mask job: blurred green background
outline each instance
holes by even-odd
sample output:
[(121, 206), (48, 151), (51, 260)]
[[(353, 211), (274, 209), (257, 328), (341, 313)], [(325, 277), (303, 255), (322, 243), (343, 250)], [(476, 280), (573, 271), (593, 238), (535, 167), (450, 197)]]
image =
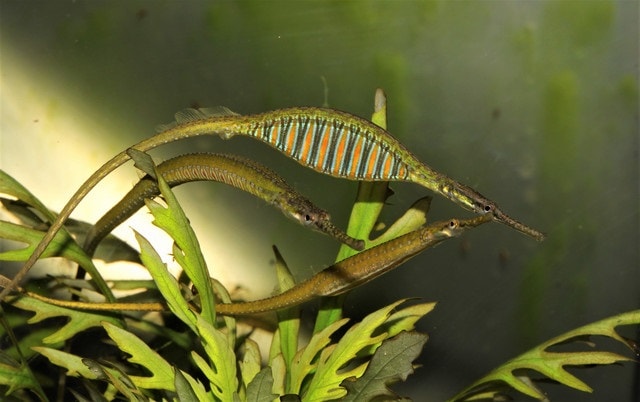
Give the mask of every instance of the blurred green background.
[[(150, 135), (157, 124), (171, 121), (174, 112), (186, 107), (224, 105), (244, 115), (284, 107), (329, 105), (367, 118), (371, 115), (375, 88), (385, 89), (389, 104), (389, 130), (430, 166), (475, 188), (498, 203), (508, 214), (549, 234), (540, 244), (501, 225), (489, 225), (423, 254), (383, 278), (354, 291), (347, 301), (348, 314), (357, 317), (400, 298), (417, 297), (440, 302), (435, 311), (422, 321), (420, 329), (431, 334), (416, 373), (398, 390), (416, 400), (443, 400), (500, 363), (566, 330), (640, 306), (638, 118), (638, 1), (236, 1), (0, 1), (0, 6), (0, 167), (18, 179), (53, 208), (60, 209), (85, 178), (113, 154)], [(326, 238), (298, 227), (258, 201), (218, 185), (193, 184), (177, 191), (202, 241), (212, 272), (255, 298), (272, 292), (271, 244), (276, 244), (300, 280), (332, 262), (338, 245)], [(168, 146), (152, 153), (159, 158), (192, 151), (235, 152), (264, 162), (329, 211), (343, 228), (358, 184), (331, 178), (306, 170), (265, 145), (249, 139), (207, 137)], [(630, 401), (638, 397), (638, 366), (628, 365), (573, 371), (596, 389), (592, 396), (545, 384), (551, 399)], [(129, 164), (78, 209), (76, 219), (94, 220), (129, 189), (137, 176)], [(411, 184), (392, 184), (395, 193), (384, 213), (388, 224), (427, 191)], [(433, 198), (431, 219), (470, 215), (440, 197)], [(118, 233), (130, 237), (130, 228), (122, 227)], [(626, 328), (627, 337), (638, 336)]]

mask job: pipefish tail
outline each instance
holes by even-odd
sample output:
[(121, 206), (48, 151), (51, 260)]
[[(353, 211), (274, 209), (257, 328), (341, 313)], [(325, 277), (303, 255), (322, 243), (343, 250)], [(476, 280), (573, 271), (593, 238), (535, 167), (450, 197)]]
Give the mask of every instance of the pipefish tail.
[[(364, 241), (352, 238), (332, 224), (328, 213), (294, 190), (284, 179), (268, 168), (249, 159), (227, 154), (198, 153), (182, 155), (165, 161), (158, 165), (157, 170), (171, 187), (194, 181), (215, 181), (229, 185), (249, 193), (280, 209), (284, 214), (302, 225), (324, 233), (357, 250), (363, 250)], [(156, 181), (146, 175), (112, 208), (90, 229), (84, 243), (84, 251), (91, 257), (104, 237), (144, 205), (144, 199), (156, 197), (160, 192)]]
[[(493, 219), (539, 240), (544, 238), (543, 234), (509, 217), (493, 202), (471, 189), (422, 163), (405, 147), (385, 130), (362, 118), (337, 110), (321, 108), (288, 108), (255, 115), (240, 116), (226, 108), (188, 110), (177, 112), (175, 122), (161, 127), (159, 133), (131, 147), (143, 152), (170, 142), (201, 135), (214, 134), (226, 139), (239, 135), (251, 136), (269, 144), (300, 163), (319, 172), (346, 179), (369, 181), (412, 181), (444, 196), (464, 207), (480, 214), (491, 214)], [(0, 292), (0, 301), (23, 278), (79, 203), (104, 177), (130, 159), (124, 150), (107, 162), (91, 175), (72, 197), (52, 223), (48, 231), (13, 280), (11, 285)]]
[[(339, 295), (373, 279), (395, 268), (426, 249), (433, 247), (450, 238), (459, 236), (468, 230), (491, 220), (491, 215), (484, 215), (471, 219), (452, 219), (431, 224), (366, 250), (360, 253), (340, 261), (316, 274), (281, 294), (260, 300), (216, 305), (216, 313), (229, 316), (244, 316), (274, 311), (294, 306), (311, 300), (316, 297)], [(167, 309), (163, 303), (98, 303), (69, 301), (48, 298), (32, 292), (24, 292), (29, 296), (62, 307), (90, 310), (129, 311), (162, 311)]]

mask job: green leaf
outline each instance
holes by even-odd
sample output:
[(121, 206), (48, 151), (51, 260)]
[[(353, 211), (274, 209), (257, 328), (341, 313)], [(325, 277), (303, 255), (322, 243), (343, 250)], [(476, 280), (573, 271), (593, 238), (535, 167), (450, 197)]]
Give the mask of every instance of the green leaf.
[(277, 395), (272, 392), (273, 380), (271, 370), (268, 366), (258, 373), (247, 387), (247, 393), (246, 402), (270, 402), (277, 398)]
[(247, 387), (252, 382), (254, 378), (261, 370), (261, 357), (258, 344), (248, 337), (243, 344), (244, 353), (242, 359), (238, 364), (239, 365), (244, 386)]
[[(51, 363), (63, 368), (67, 369), (67, 376), (79, 377), (94, 380), (102, 380), (106, 381), (114, 386), (116, 390), (123, 394), (129, 400), (144, 400), (130, 377), (121, 371), (113, 367), (108, 367), (90, 359), (84, 358), (62, 351), (50, 348), (42, 347), (36, 347), (37, 352), (49, 359)], [(91, 399), (96, 400), (95, 394)], [(92, 395), (96, 393), (90, 389)]]
[(33, 349), (49, 360), (53, 364), (66, 369), (67, 371), (66, 376), (79, 377), (89, 379), (96, 379), (101, 378), (101, 374), (90, 368), (85, 364), (83, 358), (63, 351), (46, 347), (34, 347)]
[[(130, 261), (140, 263), (138, 251), (122, 240), (113, 235), (109, 234), (102, 241), (99, 247), (94, 254), (94, 258), (102, 260), (106, 262), (121, 261)], [(0, 202), (5, 209), (15, 217), (22, 226), (40, 229), (48, 226), (37, 213), (33, 211), (32, 207), (21, 200), (16, 200), (0, 197)], [(82, 244), (81, 240), (85, 238), (93, 224), (69, 218), (65, 224), (65, 228), (75, 237), (78, 244)]]
[[(273, 380), (272, 392), (278, 395), (282, 395), (285, 394), (285, 387), (287, 382), (288, 374), (284, 361), (282, 354), (278, 354), (269, 359), (269, 366), (271, 369)], [(293, 367), (290, 372), (295, 373)], [(302, 373), (301, 377), (305, 376)]]
[(365, 317), (361, 322), (354, 325), (347, 331), (334, 348), (325, 348), (321, 354), (315, 374), (309, 383), (307, 390), (303, 395), (305, 399), (311, 401), (325, 399), (335, 399), (344, 397), (346, 390), (340, 386), (343, 380), (352, 376), (359, 377), (365, 370), (367, 364), (360, 364), (350, 368), (346, 368), (358, 355), (360, 351), (370, 346), (379, 344), (387, 337), (387, 333), (374, 334), (379, 326), (385, 323), (392, 311), (404, 301), (399, 301), (374, 312)]
[(215, 325), (215, 296), (211, 284), (208, 270), (198, 243), (196, 236), (176, 198), (163, 178), (158, 173), (158, 183), (161, 193), (167, 204), (167, 208), (152, 200), (144, 200), (154, 217), (153, 223), (168, 233), (174, 241), (173, 253), (174, 257), (191, 280), (197, 290), (201, 300), (202, 310), (202, 316), (211, 323)]
[(325, 346), (316, 361), (314, 374), (303, 391), (303, 399), (308, 401), (343, 398), (347, 391), (340, 385), (345, 379), (353, 377), (357, 378), (363, 375), (367, 367), (368, 362), (361, 360), (376, 352), (384, 340), (395, 335), (400, 331), (408, 331), (412, 330), (416, 321), (433, 308), (433, 303), (405, 307), (398, 311), (394, 310), (407, 300), (401, 300), (368, 315), (360, 323), (353, 325), (335, 345)]
[[(277, 332), (279, 349), (283, 356), (286, 367), (290, 367), (298, 347), (298, 341), (300, 325), (300, 310), (299, 306), (295, 306), (288, 309), (277, 312), (278, 322), (278, 330)], [(275, 263), (279, 286), (279, 294), (295, 286), (295, 281), (282, 256), (274, 245)], [(287, 379), (286, 383), (290, 383)], [(290, 391), (286, 390), (287, 394)]]
[[(40, 258), (60, 256), (75, 262), (83, 267), (91, 276), (95, 282), (97, 287), (109, 301), (114, 301), (115, 297), (91, 260), (80, 246), (72, 238), (64, 228), (57, 233)], [(33, 252), (44, 236), (45, 232), (24, 226), (0, 220), (0, 238), (11, 240), (27, 244), (23, 249), (10, 250), (0, 253), (0, 260), (11, 261), (26, 261)], [(11, 195), (31, 206), (41, 213), (51, 222), (57, 218), (55, 214), (49, 210), (30, 192), (4, 171), (0, 170), (0, 193)]]
[(408, 233), (417, 229), (426, 224), (427, 220), (427, 214), (429, 210), (432, 198), (428, 196), (422, 198), (417, 201), (398, 219), (381, 235), (369, 243), (370, 246), (374, 246), (385, 242)]
[(179, 369), (174, 368), (174, 384), (177, 396), (179, 402), (197, 402), (199, 401), (198, 397), (189, 382)]
[[(300, 393), (303, 382), (308, 375), (315, 371), (318, 364), (318, 357), (327, 347), (331, 342), (331, 336), (335, 332), (349, 321), (348, 319), (342, 319), (331, 324), (319, 332), (315, 333), (311, 338), (306, 346), (298, 351), (290, 369), (290, 380), (291, 384), (289, 388), (295, 393)], [(274, 370), (274, 382), (277, 378)]]
[(124, 326), (121, 320), (111, 315), (94, 311), (90, 312), (66, 308), (53, 305), (47, 303), (27, 296), (17, 296), (9, 299), (12, 305), (21, 309), (35, 312), (35, 315), (28, 320), (29, 324), (37, 323), (49, 318), (56, 317), (68, 317), (67, 323), (52, 334), (41, 340), (46, 344), (56, 344), (67, 340), (91, 327), (101, 327), (104, 322), (108, 323), (115, 326)]
[(144, 367), (151, 372), (151, 376), (128, 376), (137, 387), (145, 389), (162, 389), (171, 391), (175, 391), (174, 376), (174, 371), (170, 364), (157, 353), (147, 346), (145, 342), (131, 333), (114, 325), (107, 323), (103, 325), (109, 336), (118, 346), (121, 351), (132, 355), (128, 360), (132, 363), (138, 364)]
[(369, 401), (375, 398), (384, 397), (396, 399), (398, 397), (387, 387), (392, 383), (404, 380), (415, 371), (412, 363), (420, 354), (428, 338), (427, 335), (414, 332), (402, 332), (398, 335), (384, 341), (373, 356), (369, 365), (363, 375), (355, 381), (345, 380), (342, 384), (347, 390), (347, 395), (341, 401)]
[(180, 291), (180, 287), (176, 278), (172, 276), (158, 254), (146, 238), (138, 233), (134, 232), (136, 238), (140, 246), (141, 251), (140, 256), (145, 266), (154, 280), (158, 288), (172, 313), (176, 315), (179, 319), (191, 328), (195, 332), (197, 331), (196, 324), (197, 321), (194, 313), (189, 307), (188, 303), (183, 297)]
[(494, 395), (498, 392), (493, 390), (500, 384), (505, 384), (524, 394), (541, 400), (547, 397), (532, 383), (530, 378), (515, 376), (514, 371), (532, 370), (542, 374), (559, 383), (584, 392), (593, 392), (589, 386), (565, 370), (564, 366), (583, 366), (611, 364), (624, 361), (632, 361), (633, 359), (612, 352), (593, 350), (586, 350), (574, 352), (550, 352), (549, 348), (587, 337), (602, 336), (616, 340), (630, 347), (626, 340), (615, 331), (616, 326), (625, 325), (640, 324), (640, 309), (605, 319), (576, 329), (554, 338), (523, 354), (507, 362), (472, 384), (451, 399), (451, 401), (466, 401), (475, 399), (480, 395)]
[(201, 382), (195, 379), (191, 375), (179, 369), (181, 376), (186, 379), (190, 386), (192, 391), (195, 393), (198, 401), (214, 401), (215, 399), (211, 391), (207, 392)]
[(100, 378), (103, 379), (109, 383), (129, 401), (149, 401), (136, 386), (128, 375), (116, 366), (108, 367), (93, 360), (89, 359), (83, 359), (84, 363), (97, 373), (100, 373)]
[(8, 388), (4, 395), (7, 396), (20, 389), (29, 389), (36, 393), (43, 400), (47, 399), (39, 383), (29, 368), (29, 366), (25, 364), (20, 364), (17, 362), (13, 362), (5, 358), (0, 361), (0, 385), (8, 386)]
[(236, 361), (237, 359), (232, 347), (233, 345), (229, 343), (225, 334), (221, 331), (215, 328), (201, 316), (197, 314), (197, 329), (206, 352), (212, 365), (210, 366), (200, 357), (197, 361), (194, 355), (194, 359), (199, 367), (207, 377), (211, 383), (213, 394), (218, 398), (222, 400), (229, 400), (238, 391), (238, 380), (236, 370)]

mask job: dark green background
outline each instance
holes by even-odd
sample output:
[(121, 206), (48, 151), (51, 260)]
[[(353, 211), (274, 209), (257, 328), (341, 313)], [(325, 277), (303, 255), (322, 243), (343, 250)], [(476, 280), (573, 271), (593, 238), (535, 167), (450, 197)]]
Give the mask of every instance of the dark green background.
[[(57, 82), (59, 91), (41, 96), (77, 103), (77, 111), (113, 132), (105, 141), (104, 161), (117, 151), (152, 134), (154, 125), (170, 121), (174, 112), (185, 107), (224, 105), (245, 114), (290, 106), (320, 106), (325, 101), (322, 77), (326, 80), (329, 105), (367, 118), (371, 114), (374, 90), (382, 86), (389, 98), (389, 130), (429, 165), (473, 187), (498, 202), (506, 212), (549, 235), (541, 244), (494, 223), (425, 253), (394, 272), (352, 293), (346, 304), (355, 317), (402, 297), (417, 297), (440, 302), (419, 326), (430, 335), (418, 369), (401, 391), (417, 400), (443, 400), (502, 362), (555, 335), (581, 325), (639, 307), (638, 26), (638, 3), (634, 1), (511, 1), (458, 2), (422, 1), (240, 1), (183, 2), (173, 1), (4, 1), (0, 2), (1, 81), (11, 81), (8, 55), (30, 65), (33, 72)], [(236, 234), (240, 252), (264, 254), (264, 264), (251, 268), (272, 278), (268, 259), (269, 246), (275, 242), (300, 279), (333, 261), (336, 244), (288, 223), (277, 213), (231, 191), (205, 190), (218, 202), (209, 222), (198, 222), (202, 230), (256, 235), (260, 250), (243, 247), (243, 235)], [(344, 227), (357, 184), (322, 176), (298, 166), (263, 144), (247, 139), (204, 138), (170, 146), (154, 154), (164, 156), (195, 150), (232, 151), (256, 158), (282, 173), (303, 193), (331, 211), (339, 225)], [(577, 371), (577, 375), (595, 388), (593, 396), (544, 384), (552, 399), (631, 401), (638, 374), (636, 365), (627, 364)], [(409, 184), (393, 184), (396, 193), (385, 212), (387, 224), (427, 190)], [(433, 199), (432, 218), (470, 215), (439, 196)], [(9, 105), (29, 109), (29, 102), (1, 89), (3, 122)], [(237, 228), (216, 226), (216, 214), (237, 216)], [(19, 166), (2, 166), (2, 156), (17, 150), (0, 149), (0, 167), (20, 179)], [(212, 270), (234, 271), (233, 266), (216, 266), (216, 255), (209, 257)], [(1, 136), (22, 135), (1, 121)], [(40, 158), (26, 149), (20, 151), (23, 158)], [(61, 141), (65, 141), (65, 133), (50, 132)], [(74, 163), (71, 155), (58, 163)]]

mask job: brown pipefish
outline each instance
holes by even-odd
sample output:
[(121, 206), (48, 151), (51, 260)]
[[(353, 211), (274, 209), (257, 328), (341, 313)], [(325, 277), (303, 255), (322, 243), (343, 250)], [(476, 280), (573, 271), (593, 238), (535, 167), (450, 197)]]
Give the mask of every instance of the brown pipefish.
[[(226, 184), (247, 192), (278, 208), (287, 216), (305, 226), (324, 233), (357, 250), (364, 249), (364, 242), (350, 237), (343, 231), (334, 226), (328, 213), (297, 192), (280, 176), (266, 167), (249, 159), (233, 155), (223, 154), (198, 153), (182, 155), (163, 162), (157, 166), (158, 172), (171, 187), (194, 181), (214, 181)], [(112, 208), (89, 230), (83, 248), (90, 257), (105, 236), (144, 205), (144, 200), (157, 196), (160, 192), (156, 181), (149, 176), (145, 176)]]
[[(158, 134), (131, 147), (143, 152), (164, 144), (186, 138), (209, 134), (219, 135), (225, 139), (238, 135), (247, 135), (262, 140), (302, 164), (322, 173), (347, 179), (369, 181), (412, 181), (444, 196), (464, 207), (480, 214), (491, 214), (492, 218), (538, 240), (545, 239), (543, 234), (511, 218), (499, 209), (496, 204), (472, 189), (436, 171), (420, 161), (396, 139), (385, 130), (362, 118), (337, 110), (321, 108), (288, 108), (255, 115), (241, 116), (225, 108), (209, 109), (189, 109), (177, 113), (175, 122), (161, 127)], [(0, 300), (18, 283), (43, 252), (74, 209), (92, 188), (111, 172), (131, 158), (123, 151), (107, 162), (89, 177), (67, 203), (13, 281), (11, 285), (0, 293)]]
[[(320, 296), (333, 296), (341, 294), (373, 279), (395, 268), (424, 250), (435, 246), (447, 239), (459, 236), (466, 231), (491, 220), (488, 214), (471, 219), (452, 219), (431, 224), (371, 248), (338, 262), (282, 293), (271, 297), (254, 301), (216, 305), (216, 312), (223, 315), (234, 316), (250, 315), (288, 308), (311, 300)], [(31, 292), (24, 292), (29, 296), (61, 307), (90, 310), (127, 311), (163, 311), (168, 309), (163, 303), (98, 303), (69, 301), (48, 298)]]

